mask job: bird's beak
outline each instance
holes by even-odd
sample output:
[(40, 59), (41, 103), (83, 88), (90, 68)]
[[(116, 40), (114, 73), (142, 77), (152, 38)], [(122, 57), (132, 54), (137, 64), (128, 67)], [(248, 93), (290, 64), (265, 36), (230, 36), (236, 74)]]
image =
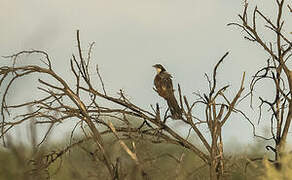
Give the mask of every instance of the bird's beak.
[(153, 65), (151, 66), (155, 68), (155, 65)]

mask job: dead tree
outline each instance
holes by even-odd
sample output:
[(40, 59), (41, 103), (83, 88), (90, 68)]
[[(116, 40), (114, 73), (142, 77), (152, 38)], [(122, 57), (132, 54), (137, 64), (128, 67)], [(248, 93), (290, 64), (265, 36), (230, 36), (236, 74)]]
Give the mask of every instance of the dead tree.
[[(260, 113), (258, 123), (259, 125), (261, 120), (270, 121), (270, 137), (265, 137), (266, 140), (273, 139), (274, 145), (265, 147), (268, 150), (272, 150), (275, 155), (274, 161), (278, 161), (282, 153), (285, 149), (285, 146), (291, 122), (292, 114), (292, 104), (291, 100), (292, 84), (292, 71), (288, 64), (291, 59), (292, 54), (291, 47), (292, 49), (291, 36), (288, 32), (283, 29), (285, 22), (283, 17), (285, 13), (291, 14), (291, 9), (289, 5), (285, 4), (285, 0), (275, 0), (277, 7), (275, 16), (275, 20), (274, 20), (262, 11), (255, 7), (252, 12), (249, 13), (248, 3), (246, 0), (243, 13), (239, 15), (240, 21), (239, 23), (231, 23), (228, 25), (234, 25), (241, 28), (246, 34), (244, 38), (253, 43), (257, 44), (266, 52), (269, 57), (264, 66), (256, 72), (250, 84), (251, 107), (253, 103), (252, 100), (256, 86), (259, 82), (272, 83), (274, 95), (273, 100), (269, 100), (261, 95), (258, 97), (260, 102), (259, 109)], [(264, 28), (268, 29), (273, 34), (275, 41), (269, 41), (267, 36), (262, 33), (259, 23), (261, 20), (265, 23)], [(269, 110), (270, 118), (266, 119), (268, 114), (263, 115), (263, 109), (266, 106)], [(251, 19), (248, 18), (251, 13)]]
[[(183, 108), (187, 120), (193, 129), (199, 137), (201, 141), (204, 145), (208, 152), (209, 158), (210, 179), (223, 179), (225, 172), (224, 166), (225, 160), (223, 153), (223, 148), (222, 129), (224, 125), (227, 121), (232, 113), (238, 113), (245, 118), (247, 118), (244, 113), (240, 110), (235, 107), (240, 102), (240, 98), (244, 89), (244, 85), (245, 73), (244, 73), (241, 81), (241, 85), (238, 90), (235, 96), (231, 100), (226, 96), (225, 92), (229, 87), (229, 85), (224, 86), (218, 88), (216, 77), (217, 77), (217, 70), (219, 66), (223, 61), (228, 54), (228, 51), (219, 61), (214, 68), (212, 75), (212, 79), (209, 78), (207, 74), (205, 74), (209, 85), (209, 90), (208, 94), (204, 93), (203, 96), (197, 94), (200, 98), (200, 100), (195, 102), (190, 106), (185, 96), (184, 95), (184, 99), (187, 111)], [(192, 109), (197, 103), (201, 103), (204, 107), (205, 111), (205, 119), (201, 120), (197, 117), (198, 123), (204, 123), (208, 126), (211, 139), (211, 143), (208, 143), (202, 133), (197, 129), (196, 125), (197, 123), (193, 123)], [(183, 104), (180, 105), (183, 107)]]
[[(32, 119), (38, 124), (48, 124), (52, 127), (65, 121), (72, 121), (76, 123), (75, 127), (79, 127), (83, 130), (85, 138), (72, 144), (60, 152), (55, 152), (46, 156), (46, 164), (42, 167), (46, 168), (71, 148), (86, 141), (91, 138), (95, 142), (97, 151), (100, 155), (96, 156), (96, 160), (103, 163), (108, 172), (110, 179), (119, 179), (119, 162), (111, 159), (111, 155), (105, 149), (103, 135), (111, 133), (117, 138), (121, 146), (135, 163), (142, 179), (150, 178), (143, 168), (143, 159), (139, 159), (139, 155), (135, 153), (135, 145), (131, 149), (121, 138), (121, 133), (126, 134), (137, 133), (151, 138), (153, 142), (176, 144), (190, 150), (197, 156), (207, 165), (209, 166), (211, 179), (222, 179), (225, 173), (224, 164), (222, 129), (232, 113), (237, 113), (244, 115), (236, 106), (244, 89), (244, 73), (242, 79), (241, 84), (235, 96), (231, 98), (225, 94), (229, 86), (218, 87), (217, 78), (217, 70), (228, 54), (228, 52), (221, 58), (214, 68), (211, 79), (206, 75), (209, 86), (209, 91), (202, 94), (196, 94), (200, 99), (190, 103), (186, 96), (183, 96), (180, 86), (178, 86), (179, 98), (180, 106), (183, 112), (183, 117), (179, 120), (190, 128), (188, 136), (184, 137), (168, 126), (166, 122), (169, 117), (166, 112), (162, 113), (158, 103), (150, 110), (146, 110), (131, 102), (124, 94), (121, 89), (118, 96), (110, 96), (107, 92), (101, 75), (97, 66), (95, 73), (98, 78), (100, 87), (95, 86), (96, 79), (93, 79), (89, 69), (91, 60), (90, 54), (91, 54), (93, 43), (90, 46), (87, 57), (84, 56), (81, 46), (79, 35), (79, 31), (77, 31), (78, 56), (73, 55), (70, 61), (70, 65), (72, 76), (75, 82), (75, 86), (70, 86), (67, 81), (53, 69), (52, 62), (49, 56), (46, 52), (37, 50), (24, 51), (5, 57), (13, 60), (12, 66), (4, 66), (0, 68), (0, 87), (4, 89), (2, 98), (1, 109), (2, 121), (0, 125), (1, 131), (0, 137), (5, 145), (5, 136), (12, 128)], [(7, 96), (11, 89), (12, 84), (17, 80), (25, 76), (43, 74), (50, 78), (50, 82), (38, 78), (38, 89), (46, 95), (42, 98), (14, 105), (7, 104)], [(34, 65), (16, 66), (22, 55), (38, 54), (42, 56), (44, 65), (40, 66)], [(32, 111), (15, 117), (11, 120), (7, 119), (7, 115), (12, 111), (24, 107), (31, 107)], [(188, 139), (192, 131), (196, 134), (205, 149), (200, 149)], [(202, 119), (194, 116), (196, 110), (203, 109), (197, 107), (203, 107), (205, 115)], [(200, 127), (204, 125), (208, 128), (209, 134), (203, 133)], [(134, 126), (138, 122), (145, 125), (143, 128)], [(105, 106), (105, 101), (110, 102), (115, 106)], [(51, 128), (49, 128), (41, 143), (46, 139)], [(90, 130), (90, 136), (83, 128), (87, 126)], [(207, 139), (212, 139), (209, 143)], [(106, 119), (110, 118), (110, 122)]]

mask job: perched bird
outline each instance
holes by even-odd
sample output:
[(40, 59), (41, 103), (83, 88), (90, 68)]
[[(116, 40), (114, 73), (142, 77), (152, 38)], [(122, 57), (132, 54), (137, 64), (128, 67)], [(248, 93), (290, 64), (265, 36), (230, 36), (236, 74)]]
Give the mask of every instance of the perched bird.
[(172, 81), (172, 77), (161, 64), (156, 64), (152, 66), (155, 68), (156, 68), (157, 73), (156, 77), (155, 75), (154, 83), (156, 90), (157, 93), (166, 100), (171, 113), (173, 119), (181, 119), (182, 117), (182, 111), (178, 104), (176, 99), (174, 95), (174, 93)]

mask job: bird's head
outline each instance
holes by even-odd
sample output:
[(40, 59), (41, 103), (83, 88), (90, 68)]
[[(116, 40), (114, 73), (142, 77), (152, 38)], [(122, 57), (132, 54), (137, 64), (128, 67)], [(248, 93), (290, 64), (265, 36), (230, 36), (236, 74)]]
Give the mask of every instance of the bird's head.
[(156, 64), (152, 66), (156, 69), (158, 75), (161, 71), (162, 72), (167, 70), (160, 64)]

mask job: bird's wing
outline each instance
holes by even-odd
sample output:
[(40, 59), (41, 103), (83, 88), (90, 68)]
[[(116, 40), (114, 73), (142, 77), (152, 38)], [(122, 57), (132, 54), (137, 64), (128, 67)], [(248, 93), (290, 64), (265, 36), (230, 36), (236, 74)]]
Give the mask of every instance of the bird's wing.
[(167, 92), (167, 94), (171, 95), (173, 93), (173, 89), (172, 78), (171, 80), (172, 76), (169, 73), (165, 72), (163, 73), (161, 73), (161, 85), (163, 90)]

